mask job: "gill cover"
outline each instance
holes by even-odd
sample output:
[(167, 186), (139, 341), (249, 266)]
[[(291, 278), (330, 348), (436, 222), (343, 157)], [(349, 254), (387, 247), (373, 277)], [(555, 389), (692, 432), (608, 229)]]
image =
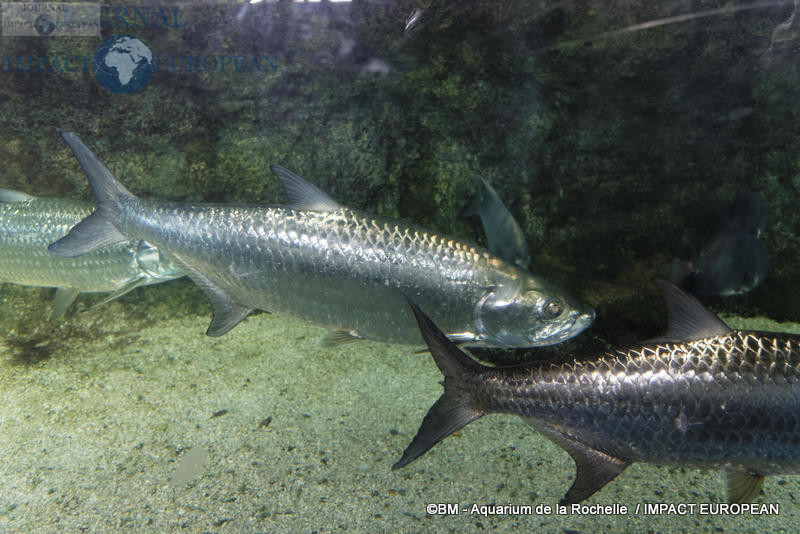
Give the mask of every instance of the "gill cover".
[(560, 318), (566, 313), (566, 304), (556, 297), (547, 298), (536, 290), (520, 291), (516, 288), (508, 285), (499, 285), (488, 290), (478, 302), (474, 311), (474, 323), (479, 336), (484, 339), (487, 345), (520, 347), (547, 344), (547, 340), (559, 330)]
[(157, 247), (145, 241), (140, 241), (138, 245), (135, 257), (139, 267), (147, 277), (154, 280), (171, 279), (182, 276), (181, 269), (159, 251)]

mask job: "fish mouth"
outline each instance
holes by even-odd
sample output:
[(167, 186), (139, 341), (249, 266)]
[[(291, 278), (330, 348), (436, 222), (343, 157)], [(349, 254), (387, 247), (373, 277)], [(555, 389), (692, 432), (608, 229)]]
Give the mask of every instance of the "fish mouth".
[(595, 310), (590, 307), (586, 307), (581, 310), (573, 311), (568, 319), (558, 325), (554, 330), (553, 334), (538, 339), (534, 346), (547, 346), (561, 343), (578, 335), (588, 328), (593, 322), (596, 316)]
[(574, 336), (582, 332), (590, 326), (594, 321), (596, 317), (596, 313), (594, 309), (590, 307), (586, 307), (580, 314), (576, 319), (572, 328)]

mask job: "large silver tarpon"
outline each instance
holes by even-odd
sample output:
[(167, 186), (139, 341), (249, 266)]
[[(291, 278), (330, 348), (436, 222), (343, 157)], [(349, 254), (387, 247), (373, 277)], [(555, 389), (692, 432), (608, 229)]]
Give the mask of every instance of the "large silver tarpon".
[(71, 258), (123, 240), (140, 239), (153, 243), (176, 260), (212, 302), (213, 318), (207, 333), (213, 336), (225, 334), (254, 309), (283, 313), (336, 329), (335, 341), (365, 338), (418, 345), (422, 340), (403, 297), (412, 298), (424, 305), (452, 339), (472, 345), (526, 347), (558, 343), (583, 331), (594, 318), (593, 310), (575, 301), (563, 291), (479, 247), (400, 221), (367, 215), (342, 207), (313, 185), (280, 166), (272, 167), (285, 186), (290, 200), (290, 206), (255, 206), (161, 203), (138, 199), (124, 188), (73, 133), (62, 134), (85, 171), (98, 203), (98, 210), (49, 248), (53, 253)]
[(184, 276), (179, 268), (160, 254), (157, 248), (140, 240), (124, 241), (76, 258), (62, 258), (47, 252), (48, 245), (66, 235), (71, 228), (94, 211), (94, 204), (76, 200), (34, 197), (18, 191), (0, 188), (0, 282), (9, 282), (22, 285), (58, 288), (53, 305), (53, 316), (59, 316), (80, 292), (111, 292), (109, 299), (118, 297), (141, 285), (153, 284)]
[(394, 468), (403, 467), (429, 450), (435, 444), (472, 421), (490, 413), (516, 413), (573, 457), (577, 467), (576, 479), (560, 504), (577, 504), (603, 487), (633, 462), (722, 469), (727, 479), (729, 501), (740, 503), (753, 501), (766, 475), (800, 473), (800, 336), (763, 332), (732, 331), (693, 297), (667, 281), (656, 281), (667, 303), (670, 325), (666, 336), (626, 349), (615, 349), (596, 355), (571, 358), (562, 362), (533, 363), (497, 369), (478, 364), (443, 336), (434, 323), (414, 305), (419, 325), (444, 379), (445, 392), (427, 413), (417, 434)]

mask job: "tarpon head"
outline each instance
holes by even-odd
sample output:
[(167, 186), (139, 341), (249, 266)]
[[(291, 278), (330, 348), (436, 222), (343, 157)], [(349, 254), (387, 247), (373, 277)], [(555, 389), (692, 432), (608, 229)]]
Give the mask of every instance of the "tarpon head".
[(180, 268), (156, 247), (146, 241), (140, 241), (138, 244), (135, 257), (139, 267), (148, 278), (154, 280), (168, 280), (177, 278), (183, 275)]
[(474, 311), (475, 327), (485, 346), (524, 348), (557, 344), (578, 335), (592, 323), (596, 315), (592, 308), (581, 303), (562, 290), (532, 276), (526, 272), (518, 271), (518, 275), (507, 279), (490, 288), (478, 302)]

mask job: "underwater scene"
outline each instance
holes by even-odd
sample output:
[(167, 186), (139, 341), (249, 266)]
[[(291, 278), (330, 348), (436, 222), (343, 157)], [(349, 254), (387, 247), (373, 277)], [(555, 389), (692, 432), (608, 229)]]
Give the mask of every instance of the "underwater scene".
[(0, 476), (0, 532), (597, 532), (791, 532), (800, 527), (800, 114), (800, 7), (798, 0), (668, 2), (359, 0), (252, 0), (245, 2), (8, 2), (0, 4)]

